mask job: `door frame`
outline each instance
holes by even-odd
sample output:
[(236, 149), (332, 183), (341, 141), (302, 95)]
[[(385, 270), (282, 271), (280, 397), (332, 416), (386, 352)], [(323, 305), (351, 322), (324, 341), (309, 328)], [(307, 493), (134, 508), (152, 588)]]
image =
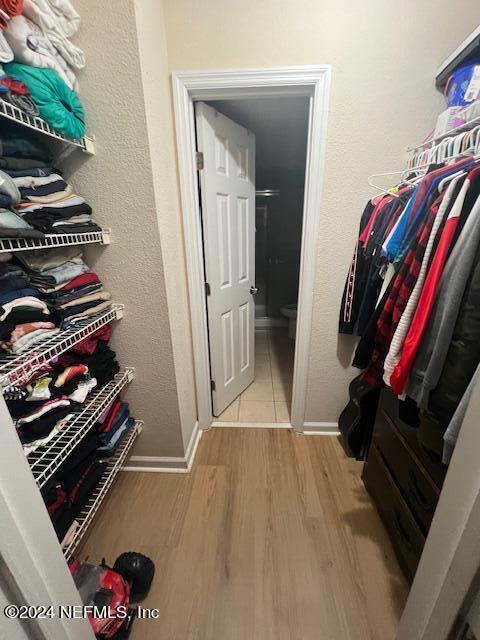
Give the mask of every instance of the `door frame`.
[(296, 431), (304, 432), (307, 381), (313, 311), (313, 296), (316, 268), (318, 239), (324, 172), (327, 122), (331, 76), (331, 65), (212, 71), (172, 72), (172, 87), (176, 130), (179, 174), (185, 243), (198, 416), (200, 428), (206, 429), (211, 426), (213, 419), (210, 383), (210, 363), (207, 316), (205, 301), (205, 280), (200, 209), (198, 194), (198, 175), (196, 167), (195, 121), (193, 103), (199, 100), (203, 101), (248, 98), (302, 96), (308, 97), (310, 101), (304, 199), (296, 342), (292, 396), (291, 425)]

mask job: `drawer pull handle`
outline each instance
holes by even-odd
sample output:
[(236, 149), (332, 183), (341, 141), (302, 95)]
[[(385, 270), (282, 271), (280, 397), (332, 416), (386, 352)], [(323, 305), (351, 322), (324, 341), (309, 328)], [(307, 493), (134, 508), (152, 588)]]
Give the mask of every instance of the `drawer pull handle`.
[(413, 552), (414, 550), (414, 546), (410, 537), (408, 533), (403, 525), (401, 521), (400, 515), (395, 510), (394, 515), (394, 525), (400, 535), (403, 539), (407, 548), (408, 549)]
[(431, 503), (419, 487), (417, 478), (410, 472), (409, 484), (409, 488), (412, 494), (416, 501), (425, 511), (430, 512), (433, 510), (433, 506)]

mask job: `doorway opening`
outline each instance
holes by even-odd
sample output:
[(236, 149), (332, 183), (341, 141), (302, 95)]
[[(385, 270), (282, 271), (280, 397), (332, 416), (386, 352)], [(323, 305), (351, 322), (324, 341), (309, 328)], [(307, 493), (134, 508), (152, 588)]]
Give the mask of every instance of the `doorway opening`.
[[(303, 164), (304, 182), (303, 223), (301, 227), (301, 249), (300, 253), (295, 341), (290, 343), (290, 356), (294, 354), (290, 420), (279, 426), (292, 426), (298, 431), (332, 432), (331, 424), (305, 423), (305, 411), (312, 318), (313, 295), (316, 266), (318, 227), (320, 212), (330, 75), (330, 66), (301, 67), (213, 72), (177, 72), (172, 75), (180, 178), (193, 342), (199, 427), (208, 428), (215, 423), (214, 413), (220, 415), (220, 402), (214, 411), (212, 400), (212, 388), (215, 395), (216, 380), (212, 377), (211, 338), (219, 335), (219, 331), (209, 331), (205, 294), (211, 284), (206, 277), (206, 266), (202, 220), (198, 195), (203, 173), (197, 170), (195, 117), (195, 103), (224, 102), (223, 109), (246, 100), (273, 99), (278, 102), (291, 98), (302, 98), (308, 106), (308, 127), (306, 131), (306, 159)], [(255, 322), (254, 303), (247, 305), (246, 298), (242, 306), (244, 327), (253, 309), (253, 321), (250, 332), (244, 332), (243, 346), (237, 347), (237, 358), (246, 354), (246, 346), (255, 339)], [(267, 323), (284, 325), (279, 327), (264, 326), (257, 329), (282, 330), (286, 333), (292, 315), (281, 314)], [(255, 379), (253, 362), (245, 357), (242, 362), (245, 388)], [(260, 335), (257, 340), (264, 352), (276, 341)], [(260, 326), (269, 317), (267, 308), (257, 311)], [(256, 283), (245, 276), (243, 286), (255, 290)], [(253, 179), (252, 218), (255, 224), (255, 184)], [(221, 334), (221, 342), (232, 339), (231, 329)], [(271, 426), (279, 423), (265, 421), (254, 426)], [(248, 139), (244, 140), (237, 149), (248, 147)], [(227, 326), (229, 321), (227, 311), (222, 319)], [(290, 300), (284, 306), (295, 305), (294, 297)], [(268, 189), (276, 188), (268, 184), (261, 187)], [(218, 288), (222, 283), (217, 280), (215, 284)], [(231, 404), (237, 394), (229, 398)], [(259, 199), (258, 206), (266, 205)]]
[[(290, 425), (296, 331), (309, 115), (309, 98), (305, 96), (286, 96), (279, 98), (257, 98), (199, 102), (195, 104), (197, 132), (197, 151), (202, 154), (204, 164), (200, 174), (200, 197), (206, 277), (209, 287), (206, 301), (208, 317), (214, 424)], [(231, 299), (235, 286), (239, 289), (237, 306)], [(250, 330), (255, 336), (248, 345)], [(252, 360), (251, 372), (248, 367), (250, 356)], [(240, 176), (237, 183), (230, 178)], [(245, 179), (251, 183), (248, 190)]]

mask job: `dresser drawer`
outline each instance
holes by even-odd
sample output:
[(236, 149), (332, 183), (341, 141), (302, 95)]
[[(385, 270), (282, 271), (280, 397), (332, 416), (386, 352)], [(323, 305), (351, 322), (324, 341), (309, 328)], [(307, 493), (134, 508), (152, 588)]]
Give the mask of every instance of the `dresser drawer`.
[(397, 429), (428, 473), (439, 490), (442, 488), (447, 468), (439, 459), (434, 458), (432, 453), (427, 452), (421, 445), (418, 439), (418, 429), (411, 426), (400, 419), (399, 414), (399, 400), (390, 389), (384, 389), (381, 394), (379, 406), (379, 413), (382, 408)]
[(425, 538), (415, 520), (382, 459), (381, 455), (375, 445), (373, 444), (370, 450), (368, 460), (364, 467), (363, 478), (366, 487), (375, 501), (377, 508), (392, 541), (399, 563), (407, 577), (412, 581), (425, 543)]
[(375, 445), (380, 452), (394, 479), (396, 484), (417, 520), (422, 530), (426, 534), (429, 529), (439, 497), (439, 490), (415, 454), (409, 447), (402, 434), (393, 423), (390, 417), (381, 406), (377, 412), (374, 430), (373, 441)]

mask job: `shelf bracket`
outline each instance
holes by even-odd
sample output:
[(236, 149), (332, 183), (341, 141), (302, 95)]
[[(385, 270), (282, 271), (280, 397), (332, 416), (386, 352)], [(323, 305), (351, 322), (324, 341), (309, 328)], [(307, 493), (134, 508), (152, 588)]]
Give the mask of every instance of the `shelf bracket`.
[(104, 245), (110, 245), (111, 243), (111, 229), (109, 228), (105, 228), (107, 229), (102, 229), (102, 237), (101, 244)]

